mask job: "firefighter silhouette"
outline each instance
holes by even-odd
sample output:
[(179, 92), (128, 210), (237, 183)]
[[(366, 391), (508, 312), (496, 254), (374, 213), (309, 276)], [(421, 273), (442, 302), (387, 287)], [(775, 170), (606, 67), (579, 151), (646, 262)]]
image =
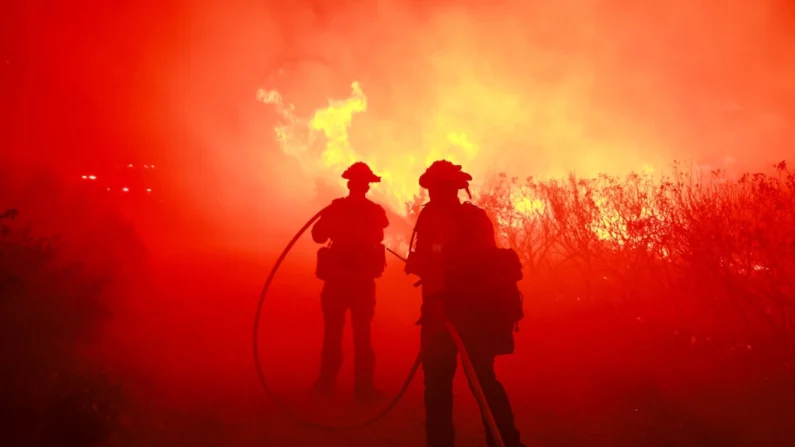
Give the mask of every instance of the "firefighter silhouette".
[[(512, 314), (506, 317), (503, 309), (497, 309), (492, 298), (495, 292), (484, 279), (484, 272), (505, 266), (488, 264), (496, 261), (494, 254), (511, 250), (497, 249), (493, 224), (484, 210), (468, 202), (462, 203), (457, 196), (462, 188), (469, 194), (470, 175), (462, 171), (461, 166), (444, 160), (434, 162), (419, 179), (420, 186), (428, 190), (429, 199), (417, 219), (415, 245), (406, 263), (406, 273), (420, 276), (422, 283), (421, 336), (423, 351), (421, 360), (424, 374), (427, 447), (452, 447), (456, 443), (453, 421), (453, 381), (457, 364), (457, 349), (451, 337), (441, 326), (445, 318), (454, 325), (461, 336), (506, 447), (522, 446), (508, 397), (494, 370), (495, 356), (513, 352), (512, 320), (522, 319)], [(495, 446), (490, 431), (486, 429), (488, 446)], [(516, 269), (515, 263), (508, 266)]]
[(318, 250), (317, 277), (325, 282), (320, 296), (324, 318), (324, 333), (319, 376), (314, 389), (317, 394), (326, 395), (333, 393), (338, 372), (342, 363), (342, 337), (347, 310), (350, 314), (354, 343), (354, 393), (357, 400), (371, 400), (380, 396), (373, 382), (375, 357), (371, 342), (371, 323), (374, 316), (376, 287), (375, 280), (384, 272), (385, 264), (384, 229), (390, 225), (383, 207), (365, 198), (371, 183), (380, 182), (380, 177), (376, 176), (364, 162), (357, 162), (349, 167), (341, 176), (348, 181), (349, 195), (343, 198), (335, 199), (312, 228), (312, 237), (316, 243), (328, 245)]

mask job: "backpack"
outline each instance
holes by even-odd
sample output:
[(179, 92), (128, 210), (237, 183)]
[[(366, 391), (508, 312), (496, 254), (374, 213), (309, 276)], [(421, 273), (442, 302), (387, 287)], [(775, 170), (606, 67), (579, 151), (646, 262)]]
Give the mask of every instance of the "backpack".
[(498, 248), (494, 242), (493, 225), (485, 211), (469, 202), (461, 204), (459, 219), (448, 255), (445, 260), (448, 279), (455, 304), (449, 308), (448, 317), (457, 320), (461, 328), (477, 335), (478, 343), (486, 345), (496, 356), (514, 353), (514, 332), (518, 332), (518, 324), (524, 318), (523, 296), (517, 284), (522, 278), (522, 264), (516, 252), (510, 248)]

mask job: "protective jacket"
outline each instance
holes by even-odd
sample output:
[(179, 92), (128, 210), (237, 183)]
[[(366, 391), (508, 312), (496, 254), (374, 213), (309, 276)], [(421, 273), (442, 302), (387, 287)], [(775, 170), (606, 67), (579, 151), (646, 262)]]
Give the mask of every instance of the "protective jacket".
[(317, 276), (323, 280), (362, 278), (376, 278), (382, 275), (385, 265), (384, 230), (389, 224), (385, 211), (381, 206), (364, 197), (346, 197), (334, 200), (312, 229), (312, 237), (316, 243), (328, 243), (327, 247), (321, 248), (318, 254)]
[(432, 300), (442, 300), (445, 316), (458, 328), (464, 337), (487, 347), (496, 354), (505, 354), (513, 352), (513, 333), (519, 320), (523, 318), (522, 299), (517, 284), (521, 277), (521, 263), (513, 250), (497, 248), (493, 224), (484, 210), (470, 203), (436, 203), (430, 202), (423, 209), (417, 221), (415, 250), (410, 254), (406, 269), (407, 273), (421, 276), (423, 288), (423, 320)]

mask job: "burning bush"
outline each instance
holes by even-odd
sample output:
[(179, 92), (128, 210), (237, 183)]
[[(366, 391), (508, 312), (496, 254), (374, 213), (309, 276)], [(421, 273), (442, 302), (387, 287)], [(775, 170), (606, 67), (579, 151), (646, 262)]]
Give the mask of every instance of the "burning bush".
[[(774, 339), (779, 346), (792, 346), (795, 265), (795, 176), (782, 161), (771, 173), (746, 174), (733, 181), (721, 170), (702, 176), (688, 173), (676, 164), (672, 176), (662, 177), (633, 173), (624, 178), (604, 176), (583, 180), (572, 175), (566, 181), (509, 178), (503, 174), (479, 190), (475, 201), (489, 212), (497, 226), (500, 242), (517, 250), (525, 266), (525, 286), (529, 300), (549, 298), (611, 301), (620, 300), (634, 306), (654, 306), (660, 315), (672, 310), (682, 316), (689, 309), (698, 308), (701, 312), (720, 313), (725, 332), (734, 331), (736, 326), (726, 322), (735, 319), (746, 329), (746, 339)], [(422, 196), (408, 205), (408, 216), (416, 216)]]

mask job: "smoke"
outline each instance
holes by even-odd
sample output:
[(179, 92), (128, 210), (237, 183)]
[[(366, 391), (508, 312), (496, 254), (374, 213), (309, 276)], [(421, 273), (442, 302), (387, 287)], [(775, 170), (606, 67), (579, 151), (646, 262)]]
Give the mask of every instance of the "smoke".
[[(540, 2), (507, 1), (503, 2), (437, 2), (429, 4), (402, 2), (351, 2), (325, 12), (318, 25), (303, 35), (296, 53), (327, 61), (324, 65), (310, 59), (287, 64), (288, 75), (274, 86), (308, 118), (330, 98), (340, 100), (350, 97), (350, 81), (358, 81), (367, 99), (367, 111), (355, 114), (350, 125), (350, 159), (364, 159), (385, 176), (391, 196), (405, 199), (417, 190), (416, 177), (433, 160), (447, 157), (463, 165), (478, 178), (500, 170), (516, 176), (562, 176), (573, 170), (582, 175), (610, 174), (622, 175), (630, 171), (666, 171), (674, 160), (694, 162), (708, 169), (765, 169), (791, 152), (789, 123), (793, 116), (793, 88), (785, 81), (793, 76), (792, 36), (780, 5), (770, 2), (735, 4), (729, 8), (690, 2), (660, 2), (639, 7), (629, 2), (568, 1), (554, 6)], [(336, 176), (340, 166), (308, 173), (318, 178)], [(321, 148), (303, 158), (315, 162), (324, 155)]]
[(648, 2), (568, 0), (554, 3), (516, 0), (500, 1), (323, 1), (162, 4), (148, 1), (99, 9), (51, 5), (49, 12), (18, 8), (14, 28), (19, 34), (5, 70), (11, 73), (12, 145), (19, 158), (60, 169), (102, 159), (158, 163), (169, 171), (174, 207), (235, 240), (264, 239), (271, 229), (287, 234), (341, 188), (338, 169), (305, 170), (305, 161), (285, 153), (274, 139), (279, 113), (256, 100), (259, 88), (277, 89), (302, 117), (311, 117), (315, 110), (351, 96), (351, 82), (358, 81), (367, 100), (367, 110), (354, 115), (348, 133), (356, 157), (372, 164), (386, 178), (400, 178), (400, 199), (417, 191), (416, 178), (431, 161), (445, 157), (461, 163), (479, 180), (498, 170), (521, 176), (561, 176), (573, 170), (583, 175), (650, 169), (664, 171), (674, 158), (718, 166), (766, 167), (791, 153), (795, 66), (791, 10), (774, 1), (735, 2), (730, 5), (689, 1)]
[[(260, 89), (277, 90), (299, 118), (311, 119), (317, 111), (350, 98), (355, 81), (366, 99), (367, 109), (353, 114), (344, 134), (353, 157), (367, 161), (385, 181), (373, 190), (397, 214), (402, 200), (419, 190), (418, 177), (430, 162), (445, 157), (462, 164), (479, 182), (500, 171), (519, 176), (561, 176), (573, 170), (585, 176), (651, 168), (663, 172), (673, 159), (759, 170), (793, 153), (791, 121), (795, 115), (795, 29), (791, 2), (758, 1), (712, 2), (679, 0), (651, 2), (567, 0), (352, 1), (118, 1), (105, 3), (13, 2), (0, 18), (0, 99), (6, 113), (0, 121), (1, 145), (0, 209), (18, 207), (21, 218), (36, 217), (41, 233), (71, 230), (75, 256), (89, 260), (112, 279), (144, 276), (133, 269), (147, 261), (137, 233), (98, 200), (90, 203), (75, 191), (88, 165), (155, 164), (162, 175), (166, 201), (148, 221), (159, 242), (174, 237), (189, 245), (186, 254), (155, 264), (154, 286), (128, 287), (133, 281), (121, 282), (111, 338), (102, 338), (113, 355), (152, 373), (152, 377), (202, 402), (233, 389), (258, 397), (244, 377), (250, 377), (248, 322), (263, 274), (272, 264), (272, 256), (306, 220), (342, 190), (341, 165), (323, 163), (323, 143), (297, 155), (276, 140), (275, 128), (285, 123), (278, 109), (257, 99)], [(311, 243), (304, 239), (286, 263), (269, 301), (268, 328), (290, 354), (290, 371), (314, 372), (316, 347), (300, 352), (321, 327)], [(417, 344), (406, 344), (419, 304), (396, 260), (379, 288), (379, 312), (390, 324), (374, 326), (374, 340), (385, 340), (381, 371), (401, 371)], [(548, 358), (577, 358), (557, 355), (561, 337), (579, 342), (592, 336), (584, 332), (565, 337), (566, 321), (550, 320), (534, 332), (548, 337), (533, 345), (550, 347)], [(218, 250), (218, 246), (256, 252), (256, 258)], [(559, 363), (549, 362), (548, 377), (559, 377)], [(558, 313), (563, 304), (555, 299), (548, 307)], [(632, 340), (613, 329), (600, 333)], [(131, 206), (126, 212), (140, 218), (141, 210)], [(568, 352), (579, 353), (583, 347), (571, 345)]]
[[(750, 164), (770, 163), (788, 153), (785, 136), (792, 113), (793, 89), (785, 82), (793, 73), (791, 36), (774, 3), (737, 3), (728, 8), (691, 2), (660, 2), (640, 7), (629, 2), (567, 1), (553, 5), (543, 2), (507, 1), (493, 2), (435, 3), (431, 6), (410, 5), (406, 2), (361, 2), (332, 14), (314, 39), (308, 37), (305, 51), (314, 51), (335, 62), (344, 83), (356, 78), (369, 98), (369, 111), (358, 116), (351, 130), (355, 145), (365, 158), (380, 159), (387, 154), (416, 155), (416, 165), (428, 165), (430, 154), (453, 157), (476, 168), (507, 169), (519, 175), (561, 175), (572, 169), (589, 176), (601, 172), (620, 174), (649, 167), (664, 169), (673, 158), (722, 165), (727, 159)], [(447, 137), (450, 133), (465, 134), (476, 150), (459, 150)], [(301, 91), (313, 95), (313, 81), (302, 81)]]

